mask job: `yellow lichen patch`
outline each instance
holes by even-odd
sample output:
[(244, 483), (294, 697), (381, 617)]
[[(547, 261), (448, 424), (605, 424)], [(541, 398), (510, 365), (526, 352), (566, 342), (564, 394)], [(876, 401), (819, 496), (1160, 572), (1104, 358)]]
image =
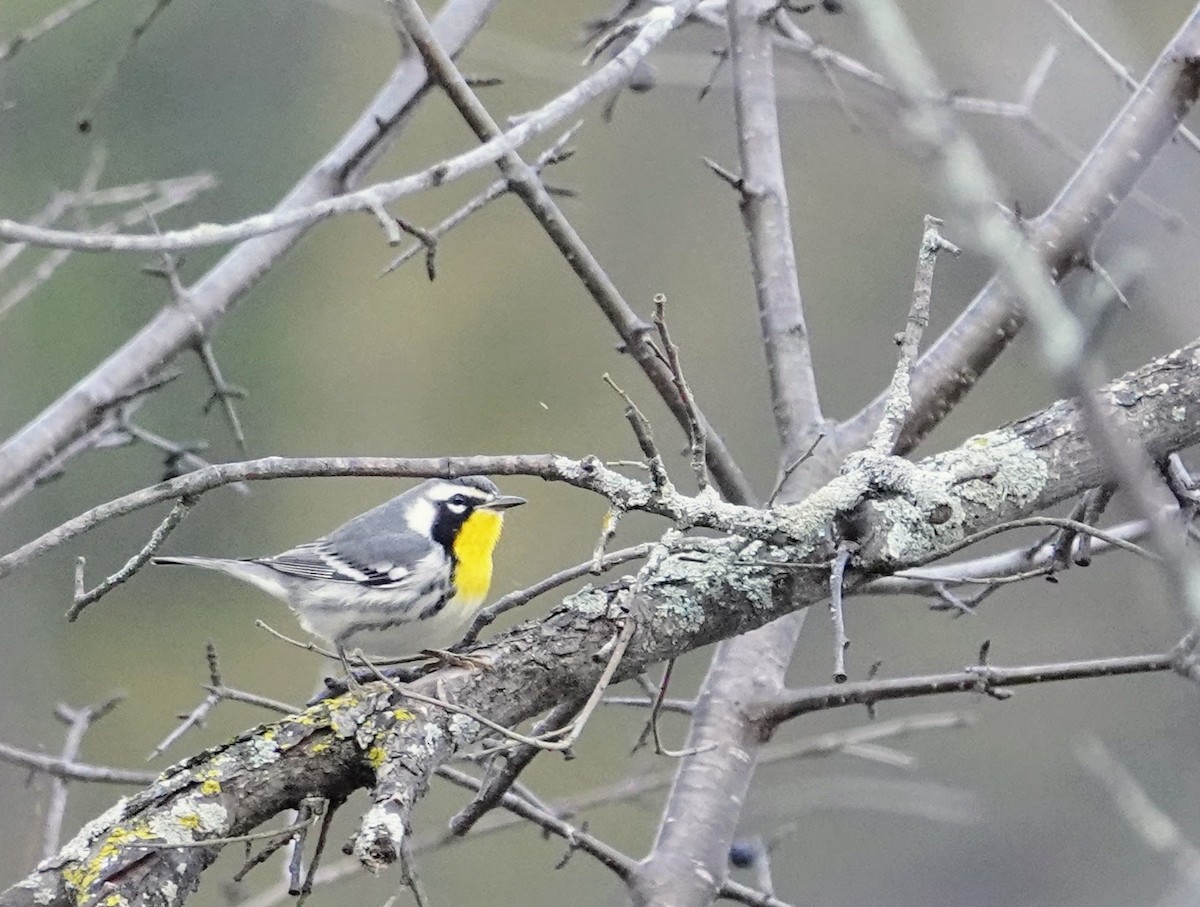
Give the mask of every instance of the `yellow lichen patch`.
[(115, 827), (109, 834), (94, 856), (75, 867), (66, 867), (63, 871), (63, 880), (76, 889), (79, 894), (78, 903), (82, 904), (87, 901), (90, 888), (99, 880), (109, 861), (120, 854), (125, 846), (136, 841), (151, 839), (156, 837), (143, 822), (127, 828), (120, 826)]
[(203, 781), (200, 787), (200, 792), (206, 796), (214, 796), (221, 793), (222, 788), (219, 780), (215, 777), (209, 777)]
[(186, 813), (178, 816), (179, 824), (184, 828), (192, 830), (198, 830), (201, 826), (201, 820), (198, 814), (194, 813)]
[(392, 713), (394, 718), (399, 721), (411, 721), (414, 717), (410, 711), (402, 708), (397, 708)]
[(367, 756), (368, 761), (375, 770), (384, 764), (387, 758), (387, 753), (381, 746), (374, 746), (368, 751)]
[(325, 740), (326, 741), (315, 742), (310, 748), (310, 754), (317, 755), (326, 751), (331, 747), (329, 741)]
[(65, 867), (62, 872), (63, 878), (67, 885), (71, 886), (81, 893), (85, 892), (92, 882), (98, 877), (99, 871), (98, 866), (93, 870), (92, 866), (93, 862), (89, 860), (86, 865)]

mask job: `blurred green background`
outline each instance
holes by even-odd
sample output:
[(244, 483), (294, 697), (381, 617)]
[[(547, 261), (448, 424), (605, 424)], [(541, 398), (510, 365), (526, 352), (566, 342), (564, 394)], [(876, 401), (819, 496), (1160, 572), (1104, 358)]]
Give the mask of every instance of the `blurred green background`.
[[(637, 452), (615, 398), (599, 379), (606, 370), (644, 406), (668, 451), (685, 442), (574, 277), (519, 202), (502, 199), (442, 242), (433, 284), (417, 260), (382, 280), (375, 276), (393, 255), (371, 217), (324, 222), (230, 314), (213, 341), (227, 377), (251, 391), (241, 408), (253, 454), (427, 455), (548, 451), (622, 459)], [(777, 892), (797, 904), (1116, 905), (1153, 902), (1173, 884), (1170, 862), (1145, 850), (1071, 754), (1080, 733), (1097, 733), (1194, 840), (1200, 841), (1197, 690), (1169, 676), (1029, 688), (1007, 703), (958, 699), (882, 705), (881, 718), (955, 706), (980, 713), (974, 729), (926, 734), (897, 744), (918, 759), (908, 770), (841, 757), (764, 768), (746, 818), (747, 834), (800, 824), (776, 849)], [(147, 4), (106, 0), (0, 67), (0, 217), (27, 218), (57, 189), (76, 186), (97, 141), (110, 155), (101, 186), (212, 170), (220, 186), (161, 225), (234, 220), (268, 208), (354, 118), (395, 64), (399, 43), (379, 5), (368, 0), (175, 0), (148, 32), (96, 108), (92, 133), (80, 136), (73, 122)], [(656, 59), (657, 89), (620, 98), (611, 124), (589, 109), (576, 156), (549, 176), (580, 193), (563, 207), (625, 295), (645, 315), (661, 291), (696, 395), (762, 494), (772, 486), (776, 455), (746, 249), (734, 196), (703, 167), (702, 155), (736, 169), (728, 73), (697, 103), (721, 37), (697, 26), (674, 38)], [(202, 694), (205, 641), (217, 644), (227, 683), (296, 702), (309, 695), (318, 666), (253, 628), (255, 617), (292, 631), (283, 606), (216, 576), (147, 570), (68, 625), (74, 558), (86, 554), (92, 583), (138, 549), (161, 514), (145, 513), (108, 525), (0, 583), (0, 740), (54, 753), (63, 738), (53, 705), (97, 703), (120, 689), (128, 700), (86, 737), (85, 760), (134, 768)], [(826, 414), (843, 419), (874, 396), (889, 378), (925, 213), (940, 213), (924, 171), (908, 157), (893, 114), (841, 76), (858, 122), (849, 125), (818, 69), (781, 58), (779, 79), (797, 257)], [(915, 600), (854, 600), (848, 615), (854, 673), (881, 659), (883, 676), (957, 669), (990, 637), (995, 663), (1025, 663), (1164, 650), (1182, 633), (1181, 617), (1151, 569), (1116, 556), (1048, 583), (1021, 584), (994, 595), (976, 617), (954, 620)], [(1036, 107), (1039, 120), (1064, 142), (1088, 148), (1126, 97), (1116, 80), (1039, 2), (906, 2), (905, 8), (951, 89), (1011, 101), (1048, 43), (1061, 50)], [(138, 329), (167, 298), (162, 282), (138, 272), (150, 255), (74, 255), (53, 280), (0, 321), (0, 436), (15, 432)], [(1113, 375), (1195, 337), (1200, 157), (1179, 142), (1166, 150), (1140, 187), (1187, 222), (1174, 229), (1136, 200), (1125, 205), (1098, 247), (1101, 262), (1126, 251), (1145, 255), (1146, 270), (1110, 337)], [(168, 551), (219, 555), (269, 553), (318, 534), (405, 487), (396, 481), (340, 479), (260, 483), (249, 496), (212, 492), (168, 543)], [(433, 902), (617, 904), (621, 886), (582, 855), (552, 873), (563, 847), (523, 827), (423, 857), (419, 863)], [(579, 78), (581, 22), (607, 12), (606, 3), (504, 3), (461, 61), (466, 72), (504, 78), (482, 95), (498, 118), (535, 107)], [(493, 589), (500, 595), (589, 556), (603, 512), (601, 501), (570, 489), (514, 478), (502, 486), (532, 502), (509, 520)], [(87, 508), (158, 479), (162, 455), (138, 446), (92, 454), (0, 516), (0, 546), (7, 550)], [(572, 763), (541, 756), (527, 778), (548, 799), (673, 763), (629, 750), (643, 717), (615, 709), (594, 719)], [(1024, 338), (922, 450), (943, 448), (1055, 399)], [(969, 124), (1024, 212), (1039, 212), (1075, 165), (1015, 120), (973, 117)], [(1068, 5), (1111, 53), (1140, 74), (1190, 9), (1186, 2), (1136, 4), (1082, 0)], [(185, 375), (139, 411), (144, 426), (177, 440), (208, 439), (210, 460), (240, 459), (219, 412), (201, 413), (209, 388), (193, 356), (182, 357)], [(18, 880), (36, 862), (48, 782), (0, 765), (0, 883)], [(430, 97), (375, 175), (398, 176), (473, 145), (469, 132), (441, 97)], [(636, 856), (650, 846), (661, 798), (587, 812), (591, 830)], [(988, 276), (977, 255), (938, 263), (933, 328), (946, 325)], [(393, 209), (408, 220), (431, 226), (496, 176), (488, 171)], [(827, 683), (832, 653), (827, 619), (812, 615), (791, 675), (795, 683)], [(154, 763), (156, 769), (267, 717), (232, 704)], [(848, 18), (811, 13), (798, 21), (823, 42), (871, 60)], [(313, 903), (386, 899), (398, 883), (395, 874), (316, 892)], [(65, 834), (110, 805), (117, 789), (73, 786)], [(0, 42), (41, 19), (57, 2), (0, 3)], [(465, 795), (436, 786), (418, 813), (419, 830), (436, 832)], [(794, 722), (783, 739), (858, 724), (866, 715), (848, 710)], [(209, 873), (193, 904), (222, 904), (233, 855)], [(708, 654), (695, 654), (676, 671), (675, 695), (693, 692)], [(198, 278), (220, 253), (201, 249), (180, 265), (185, 282)], [(653, 537), (661, 523), (629, 518), (616, 544)], [(279, 881), (274, 865), (252, 874), (243, 894)], [(915, 817), (953, 799), (955, 821)], [(0, 291), (38, 260), (27, 252)], [(685, 725), (668, 718), (667, 735), (678, 741)], [(686, 488), (686, 458), (669, 464)], [(344, 831), (362, 804), (344, 809)]]

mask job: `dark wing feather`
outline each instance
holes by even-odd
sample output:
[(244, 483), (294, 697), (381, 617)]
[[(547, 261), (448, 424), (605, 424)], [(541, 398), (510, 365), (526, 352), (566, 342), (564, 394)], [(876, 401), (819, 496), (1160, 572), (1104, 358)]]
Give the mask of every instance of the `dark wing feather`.
[(325, 538), (293, 548), (272, 557), (256, 559), (255, 562), (294, 577), (379, 587), (403, 583), (412, 566), (432, 550), (432, 543), (412, 531), (368, 533), (355, 526), (355, 532), (347, 532), (349, 525)]

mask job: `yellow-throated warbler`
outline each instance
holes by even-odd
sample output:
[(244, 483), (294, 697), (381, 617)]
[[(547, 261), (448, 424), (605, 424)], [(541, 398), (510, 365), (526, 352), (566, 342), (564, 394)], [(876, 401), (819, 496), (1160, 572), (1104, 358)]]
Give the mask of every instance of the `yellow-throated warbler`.
[(158, 557), (154, 563), (190, 565), (218, 571), (253, 585), (286, 602), (296, 614), (305, 630), (335, 645), (341, 657), (357, 648), (377, 656), (408, 655), (455, 642), (486, 599), (491, 580), (493, 551), (501, 534), (504, 510), (525, 503), (523, 498), (503, 495), (489, 478), (471, 476), (455, 479), (426, 481), (385, 503), (354, 518), (323, 537), (269, 557), (234, 559), (195, 557)]

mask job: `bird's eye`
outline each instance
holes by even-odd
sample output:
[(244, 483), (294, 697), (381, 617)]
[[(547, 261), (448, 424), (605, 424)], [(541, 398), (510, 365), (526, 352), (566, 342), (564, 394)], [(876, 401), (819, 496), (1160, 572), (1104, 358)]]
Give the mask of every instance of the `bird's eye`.
[(461, 494), (457, 494), (449, 499), (449, 503), (460, 509), (468, 506), (470, 502), (467, 496)]

